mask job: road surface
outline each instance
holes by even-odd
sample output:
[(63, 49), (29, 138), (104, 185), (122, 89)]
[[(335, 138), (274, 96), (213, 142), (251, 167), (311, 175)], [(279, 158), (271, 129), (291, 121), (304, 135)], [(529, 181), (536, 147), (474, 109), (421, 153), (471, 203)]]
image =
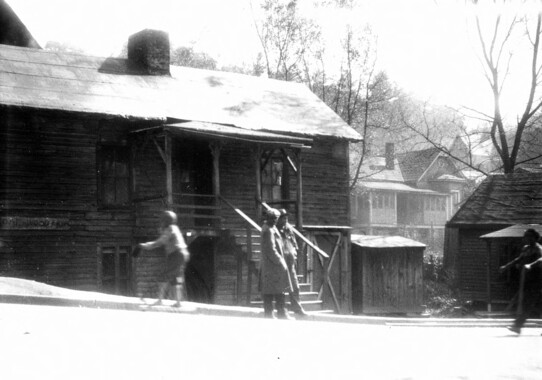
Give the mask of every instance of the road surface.
[(542, 328), (528, 328), (519, 338), (503, 328), (449, 328), (350, 324), (301, 321), (268, 320), (255, 318), (221, 317), (185, 314), (106, 310), (80, 308), (0, 304), (0, 379), (17, 379), (274, 379), (432, 379), (542, 379)]

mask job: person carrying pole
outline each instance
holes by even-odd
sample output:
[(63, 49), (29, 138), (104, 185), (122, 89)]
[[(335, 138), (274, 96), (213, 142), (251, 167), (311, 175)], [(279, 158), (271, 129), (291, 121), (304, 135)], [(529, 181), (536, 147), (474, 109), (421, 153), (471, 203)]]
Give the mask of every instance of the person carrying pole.
[(508, 263), (500, 267), (500, 271), (502, 272), (514, 266), (521, 270), (517, 312), (514, 324), (507, 329), (513, 332), (519, 334), (527, 319), (531, 317), (538, 317), (540, 314), (542, 303), (542, 247), (538, 242), (540, 238), (540, 234), (535, 230), (531, 228), (525, 231), (523, 238), (525, 244), (522, 249), (520, 255)]

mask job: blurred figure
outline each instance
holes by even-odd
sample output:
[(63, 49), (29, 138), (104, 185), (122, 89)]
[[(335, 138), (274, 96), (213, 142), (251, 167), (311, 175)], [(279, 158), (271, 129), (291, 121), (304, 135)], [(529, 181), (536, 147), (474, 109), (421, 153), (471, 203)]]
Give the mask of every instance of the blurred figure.
[(284, 255), (288, 270), (291, 282), (290, 301), (292, 311), (301, 316), (307, 316), (300, 302), (300, 293), (297, 275), (297, 260), (298, 246), (295, 235), (288, 221), (288, 213), (286, 209), (279, 209), (280, 215), (277, 224), (277, 228), (281, 234), (284, 252)]
[(266, 219), (263, 224), (261, 234), (261, 256), (260, 279), (260, 286), (264, 307), (264, 316), (267, 318), (273, 318), (273, 300), (275, 303), (275, 307), (277, 311), (277, 317), (281, 319), (290, 319), (285, 308), (285, 292), (291, 292), (291, 286), (286, 263), (283, 252), (281, 237), (279, 232), (276, 227), (276, 223), (280, 215), (279, 211), (275, 209), (269, 209), (266, 214)]
[(164, 247), (167, 257), (164, 269), (160, 276), (159, 283), (160, 281), (157, 304), (160, 304), (170, 288), (175, 288), (176, 302), (175, 306), (180, 306), (182, 300), (184, 281), (184, 273), (185, 267), (189, 259), (189, 252), (185, 241), (177, 224), (177, 217), (175, 213), (171, 211), (165, 211), (161, 214), (160, 223), (161, 234), (157, 240), (145, 243), (139, 243), (140, 250), (151, 250), (160, 247)]
[(539, 318), (540, 314), (542, 302), (542, 270), (541, 266), (542, 260), (542, 247), (538, 242), (540, 238), (540, 234), (534, 229), (527, 229), (524, 234), (523, 239), (525, 243), (521, 251), (520, 255), (508, 263), (500, 267), (501, 273), (513, 266), (515, 266), (522, 271), (520, 285), (520, 296), (518, 300), (518, 312), (513, 325), (508, 329), (518, 334), (521, 334), (521, 329), (528, 318), (533, 317)]

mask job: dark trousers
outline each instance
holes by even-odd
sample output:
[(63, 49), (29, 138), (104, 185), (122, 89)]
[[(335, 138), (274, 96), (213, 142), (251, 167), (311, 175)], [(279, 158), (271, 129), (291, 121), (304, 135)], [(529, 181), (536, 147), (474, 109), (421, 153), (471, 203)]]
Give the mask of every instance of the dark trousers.
[(542, 297), (541, 290), (536, 286), (526, 286), (524, 291), (522, 307), (522, 312), (518, 314), (513, 325), (518, 328), (522, 328), (528, 318), (539, 318), (542, 310)]
[(285, 300), (285, 294), (262, 294), (264, 310), (264, 316), (267, 318), (273, 318), (273, 299), (275, 302), (275, 307), (277, 311), (277, 318), (285, 318), (287, 314), (286, 315)]

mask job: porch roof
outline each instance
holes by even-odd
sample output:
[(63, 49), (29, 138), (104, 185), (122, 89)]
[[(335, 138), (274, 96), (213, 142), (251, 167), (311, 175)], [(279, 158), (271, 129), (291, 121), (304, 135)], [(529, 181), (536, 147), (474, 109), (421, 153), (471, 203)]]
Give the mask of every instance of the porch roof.
[(521, 238), (524, 234), (527, 229), (535, 229), (538, 233), (542, 234), (542, 225), (538, 224), (517, 224), (491, 233), (488, 233), (479, 237), (483, 239), (500, 238)]
[(205, 136), (222, 140), (229, 139), (246, 142), (255, 143), (273, 144), (288, 145), (292, 147), (303, 148), (309, 148), (312, 144), (313, 140), (309, 138), (305, 138), (297, 137), (276, 133), (241, 128), (229, 125), (201, 122), (184, 122), (180, 123), (168, 124), (163, 128), (173, 133), (185, 133)]

